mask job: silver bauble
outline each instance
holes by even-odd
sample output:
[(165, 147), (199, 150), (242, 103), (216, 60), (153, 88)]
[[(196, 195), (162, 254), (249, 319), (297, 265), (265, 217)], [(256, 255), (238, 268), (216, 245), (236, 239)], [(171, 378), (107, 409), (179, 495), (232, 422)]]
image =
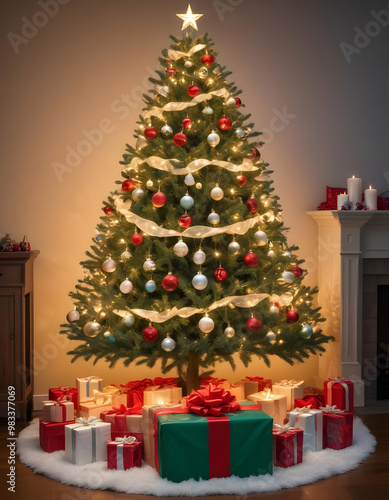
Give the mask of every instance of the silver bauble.
[(224, 195), (224, 193), (222, 189), (220, 188), (218, 184), (216, 184), (216, 186), (212, 189), (210, 194), (212, 199), (216, 201), (218, 201), (222, 199)]
[(199, 182), (197, 182), (195, 187), (198, 189), (202, 189), (202, 184)]
[(235, 334), (235, 329), (230, 326), (226, 328), (225, 327), (224, 334), (227, 338), (232, 338)]
[(83, 330), (86, 336), (90, 337), (94, 337), (97, 336), (101, 329), (101, 325), (98, 323), (93, 321), (89, 321), (91, 322), (88, 322), (84, 325)]
[(262, 231), (257, 231), (256, 233), (255, 231), (254, 237), (258, 245), (259, 246), (263, 246), (267, 244), (268, 240), (266, 233)]
[(148, 180), (146, 183), (146, 187), (150, 189), (151, 188), (152, 188), (154, 184), (152, 180)]
[(158, 88), (158, 90), (159, 94), (160, 94), (165, 97), (167, 97), (167, 96), (169, 92), (169, 87), (167, 86), (162, 86)]
[(285, 251), (283, 255), (284, 256), (289, 258), (293, 257), (292, 256), (291, 252), (287, 251)]
[(121, 260), (124, 262), (130, 259), (131, 257), (131, 253), (126, 250), (127, 251), (124, 251), (121, 255)]
[(284, 271), (282, 274), (282, 278), (288, 283), (292, 283), (294, 281), (294, 277), (295, 278), (293, 273), (288, 271)]
[(204, 263), (206, 259), (206, 254), (201, 250), (197, 250), (193, 256), (193, 260), (195, 264), (200, 265)]
[(155, 284), (154, 280), (150, 280), (146, 282), (145, 286), (145, 290), (150, 293), (154, 292), (156, 289), (156, 282)]
[(138, 188), (137, 188), (133, 190), (131, 194), (131, 199), (132, 197), (133, 201), (140, 201), (140, 200), (143, 196), (144, 195), (144, 191), (142, 189)]
[(234, 97), (230, 97), (226, 102), (227, 107), (228, 106), (235, 107), (236, 103), (236, 101)]
[(127, 279), (125, 279), (120, 285), (119, 287), (120, 291), (124, 294), (129, 294), (133, 290), (133, 286), (132, 282)]
[(266, 338), (271, 342), (275, 341), (276, 337), (276, 334), (271, 330), (269, 330), (266, 335)]
[(184, 182), (186, 186), (193, 186), (195, 184), (195, 180), (192, 174), (187, 174), (184, 179)]
[(211, 107), (207, 106), (208, 107), (204, 108), (203, 113), (208, 115), (212, 115), (213, 113), (213, 109)]
[(228, 249), (229, 253), (233, 255), (238, 253), (240, 249), (240, 247), (239, 243), (234, 240), (228, 245)]
[(71, 310), (67, 315), (66, 318), (68, 322), (69, 323), (73, 323), (79, 320), (80, 319), (80, 315), (78, 311), (74, 309), (75, 310)]
[(173, 132), (173, 130), (169, 125), (165, 124), (166, 125), (162, 126), (161, 130), (164, 135), (167, 136), (171, 135)]
[(275, 251), (271, 249), (271, 251), (270, 249), (267, 255), (271, 258), (277, 257), (276, 256), (276, 255)]
[(213, 147), (217, 146), (219, 144), (220, 140), (220, 136), (216, 133), (213, 131), (212, 133), (208, 135), (207, 140), (210, 146)]
[(136, 149), (139, 150), (140, 150), (148, 144), (148, 142), (143, 136), (139, 136), (136, 142)]
[(192, 61), (188, 60), (186, 62), (185, 60), (184, 66), (187, 68), (189, 68), (193, 66), (193, 65)]
[(183, 257), (187, 255), (189, 251), (187, 244), (182, 241), (179, 241), (174, 245), (173, 250), (176, 256)]
[(214, 323), (212, 319), (206, 316), (202, 317), (204, 318), (201, 318), (198, 324), (199, 329), (204, 333), (210, 333), (214, 328)]
[(238, 137), (241, 138), (245, 137), (246, 133), (243, 129), (239, 128), (235, 130), (235, 132)]
[(307, 324), (303, 324), (302, 326), (302, 330), (301, 331), (302, 335), (306, 338), (308, 338), (313, 334), (313, 330), (311, 326)]
[(208, 69), (205, 67), (201, 67), (196, 73), (199, 78), (202, 79), (206, 79), (208, 75)]
[(212, 211), (208, 216), (208, 222), (214, 225), (217, 225), (220, 221), (220, 217), (216, 212)]
[(131, 314), (129, 314), (123, 318), (123, 323), (128, 327), (133, 325), (134, 323), (134, 316)]
[(156, 268), (155, 262), (150, 258), (147, 258), (143, 265), (143, 269), (146, 271), (154, 271)]
[(168, 333), (166, 338), (162, 340), (161, 345), (162, 349), (167, 352), (169, 352), (173, 351), (176, 345), (176, 342), (170, 336)]
[(276, 305), (272, 305), (270, 308), (270, 313), (275, 314), (279, 315), (277, 314), (279, 314), (279, 310), (277, 306)]
[(194, 204), (194, 200), (191, 196), (187, 195), (185, 195), (180, 199), (180, 203), (181, 207), (187, 210), (192, 208)]
[(208, 284), (208, 280), (206, 276), (205, 276), (201, 273), (199, 273), (193, 277), (192, 282), (192, 286), (197, 290), (202, 290), (206, 288)]
[(109, 272), (110, 273), (115, 271), (116, 269), (116, 263), (113, 259), (109, 258), (107, 260), (106, 259), (102, 265), (102, 268), (105, 272)]

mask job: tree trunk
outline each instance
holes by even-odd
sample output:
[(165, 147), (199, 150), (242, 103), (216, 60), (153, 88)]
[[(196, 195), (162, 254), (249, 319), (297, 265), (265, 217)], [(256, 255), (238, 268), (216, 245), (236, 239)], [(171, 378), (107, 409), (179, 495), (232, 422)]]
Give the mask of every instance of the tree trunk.
[(200, 358), (198, 352), (190, 352), (188, 358), (188, 364), (187, 368), (186, 381), (187, 395), (191, 394), (192, 390), (195, 390), (199, 389), (199, 364)]

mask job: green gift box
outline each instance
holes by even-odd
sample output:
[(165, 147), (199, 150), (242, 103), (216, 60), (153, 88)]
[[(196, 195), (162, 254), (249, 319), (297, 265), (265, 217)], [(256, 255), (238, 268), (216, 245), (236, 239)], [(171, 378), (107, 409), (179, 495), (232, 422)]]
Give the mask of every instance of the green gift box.
[(194, 414), (183, 408), (161, 408), (154, 411), (154, 433), (156, 466), (160, 476), (174, 482), (178, 482), (190, 479), (209, 479), (215, 477), (228, 477), (232, 475), (243, 477), (272, 474), (272, 432), (273, 422), (271, 418), (250, 402), (239, 403), (242, 409), (216, 417), (202, 416)]

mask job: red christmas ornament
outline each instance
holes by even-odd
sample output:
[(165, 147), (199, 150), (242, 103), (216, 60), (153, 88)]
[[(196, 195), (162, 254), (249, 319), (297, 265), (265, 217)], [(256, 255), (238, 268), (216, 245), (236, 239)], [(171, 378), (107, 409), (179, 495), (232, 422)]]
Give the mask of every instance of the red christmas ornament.
[(153, 127), (152, 126), (148, 126), (144, 131), (144, 135), (146, 139), (151, 140), (155, 139), (158, 135), (158, 134), (157, 130)]
[(129, 178), (122, 183), (122, 189), (124, 192), (128, 192), (135, 187), (135, 182)]
[(230, 129), (232, 125), (232, 121), (227, 117), (224, 116), (218, 120), (218, 125), (221, 130), (226, 130)]
[(239, 108), (240, 107), (242, 103), (240, 98), (236, 97), (235, 100), (236, 101), (235, 108)]
[(191, 97), (196, 97), (199, 93), (199, 89), (198, 87), (194, 85), (190, 85), (188, 88), (188, 95)]
[(260, 150), (259, 150), (261, 146), (256, 146), (252, 149), (252, 154), (250, 155), (254, 158), (260, 158), (261, 156)]
[(303, 271), (300, 267), (296, 266), (290, 269), (290, 273), (291, 271), (297, 279), (298, 278), (302, 276)]
[(257, 255), (252, 252), (250, 252), (244, 256), (244, 263), (247, 267), (252, 268), (256, 267), (258, 263), (258, 259)]
[(255, 333), (259, 331), (261, 329), (262, 325), (261, 321), (257, 318), (256, 318), (253, 317), (246, 321), (246, 327), (250, 332)]
[(167, 73), (170, 74), (174, 74), (178, 73), (178, 69), (174, 68), (172, 66), (165, 69), (166, 74)]
[(106, 215), (111, 215), (112, 213), (112, 207), (106, 206), (103, 208), (103, 212), (104, 211)]
[(289, 310), (287, 313), (286, 317), (288, 322), (297, 322), (299, 318), (299, 314), (294, 310)]
[(21, 251), (21, 248), (19, 244), (15, 243), (14, 242), (12, 249), (12, 251), (19, 251), (17, 252)]
[(247, 178), (243, 175), (241, 174), (236, 177), (236, 180), (240, 186), (244, 186), (247, 182)]
[(134, 245), (138, 246), (142, 244), (143, 242), (143, 238), (141, 234), (137, 233), (136, 233), (131, 237), (131, 241)]
[(163, 278), (162, 282), (162, 286), (168, 291), (172, 291), (176, 289), (179, 283), (177, 278), (173, 275), (171, 274), (169, 274)]
[(227, 276), (227, 273), (225, 269), (221, 267), (218, 267), (214, 272), (214, 276), (216, 279), (217, 280), (221, 282), (226, 280)]
[(207, 66), (209, 67), (214, 63), (214, 59), (210, 54), (206, 54), (201, 57), (201, 61)]
[(256, 199), (252, 197), (246, 201), (246, 205), (248, 208), (250, 213), (256, 213), (257, 211), (258, 206), (257, 201)]
[(182, 122), (183, 127), (186, 129), (190, 129), (192, 125), (192, 122), (189, 117), (186, 117)]
[(185, 214), (181, 216), (180, 217), (178, 221), (179, 225), (183, 227), (190, 227), (192, 221), (190, 216), (186, 214)]
[(163, 207), (165, 204), (167, 199), (164, 193), (160, 192), (158, 192), (153, 195), (152, 200), (153, 205), (158, 208)]
[(158, 337), (158, 332), (156, 328), (152, 326), (149, 326), (143, 330), (143, 335), (144, 339), (148, 342), (152, 342), (156, 340)]
[(182, 133), (176, 133), (173, 139), (175, 145), (180, 147), (185, 145), (187, 141), (187, 137)]

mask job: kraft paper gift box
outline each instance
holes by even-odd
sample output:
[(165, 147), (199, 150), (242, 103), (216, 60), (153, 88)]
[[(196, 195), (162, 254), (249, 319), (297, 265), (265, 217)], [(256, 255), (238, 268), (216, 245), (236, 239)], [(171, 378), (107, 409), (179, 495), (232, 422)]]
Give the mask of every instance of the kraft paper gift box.
[(51, 422), (64, 422), (74, 420), (74, 403), (65, 399), (64, 400), (54, 401), (42, 401), (42, 417), (44, 421)]
[(101, 392), (103, 388), (103, 379), (95, 376), (88, 376), (90, 377), (78, 378), (76, 380), (78, 395), (78, 403), (83, 402), (89, 400), (93, 397), (93, 391), (96, 390)]
[(111, 441), (111, 424), (104, 422), (91, 416), (89, 419), (83, 418), (76, 419), (75, 423), (70, 425), (65, 425), (65, 458), (72, 463), (78, 465), (82, 465), (106, 460), (107, 456), (107, 442)]
[(56, 451), (65, 449), (65, 425), (71, 424), (76, 421), (72, 420), (67, 422), (47, 422), (43, 420), (40, 420), (39, 425), (39, 431), (40, 447), (45, 451), (49, 453)]
[(51, 400), (56, 401), (60, 398), (62, 398), (65, 396), (70, 396), (71, 400), (74, 404), (74, 409), (78, 411), (78, 395), (77, 390), (78, 389), (65, 386), (60, 386), (56, 388), (50, 388), (49, 390), (49, 394), (48, 399)]
[(303, 460), (303, 430), (291, 427), (289, 425), (278, 425), (276, 424), (273, 429), (273, 465), (280, 467), (287, 468), (302, 462)]
[(333, 406), (331, 407), (327, 406), (323, 408), (323, 448), (329, 448), (339, 450), (352, 445), (353, 441), (353, 413), (340, 410)]
[(287, 410), (289, 411), (294, 408), (294, 400), (298, 398), (304, 398), (304, 381), (282, 380), (282, 381), (273, 385), (273, 393), (287, 396)]
[(245, 391), (243, 386), (238, 384), (232, 384), (226, 379), (220, 379), (215, 377), (207, 376), (200, 379), (200, 388), (207, 387), (210, 383), (217, 387), (221, 387), (225, 390), (230, 392), (235, 397), (237, 401), (242, 401), (246, 399), (245, 395)]
[(263, 391), (266, 389), (272, 389), (272, 380), (257, 376), (255, 377), (250, 377), (248, 376), (243, 379), (239, 381), (234, 384), (235, 387), (242, 386), (244, 390), (244, 394), (245, 398), (252, 394)]
[(353, 382), (340, 377), (327, 378), (324, 382), (324, 391), (325, 405), (331, 406), (335, 406), (339, 409), (348, 412), (353, 412), (354, 406), (354, 386)]
[(258, 405), (262, 411), (273, 418), (273, 424), (283, 425), (286, 417), (287, 417), (287, 399), (285, 395), (281, 395), (275, 394), (270, 393), (270, 388), (269, 390), (249, 395), (248, 399)]
[(304, 442), (303, 449), (304, 453), (309, 450), (312, 451), (321, 451), (323, 448), (323, 411), (311, 409), (307, 407), (297, 408), (289, 412), (290, 426), (304, 430)]
[(142, 428), (142, 410), (128, 408), (122, 405), (118, 408), (114, 407), (114, 408), (101, 412), (100, 417), (103, 421), (111, 423), (111, 435), (113, 440), (117, 437), (132, 436), (136, 437), (139, 441), (143, 441)]
[(135, 467), (142, 467), (142, 443), (136, 440), (136, 438), (132, 436), (127, 437), (117, 437), (115, 441), (112, 441), (107, 444), (107, 468), (109, 469), (126, 470)]

